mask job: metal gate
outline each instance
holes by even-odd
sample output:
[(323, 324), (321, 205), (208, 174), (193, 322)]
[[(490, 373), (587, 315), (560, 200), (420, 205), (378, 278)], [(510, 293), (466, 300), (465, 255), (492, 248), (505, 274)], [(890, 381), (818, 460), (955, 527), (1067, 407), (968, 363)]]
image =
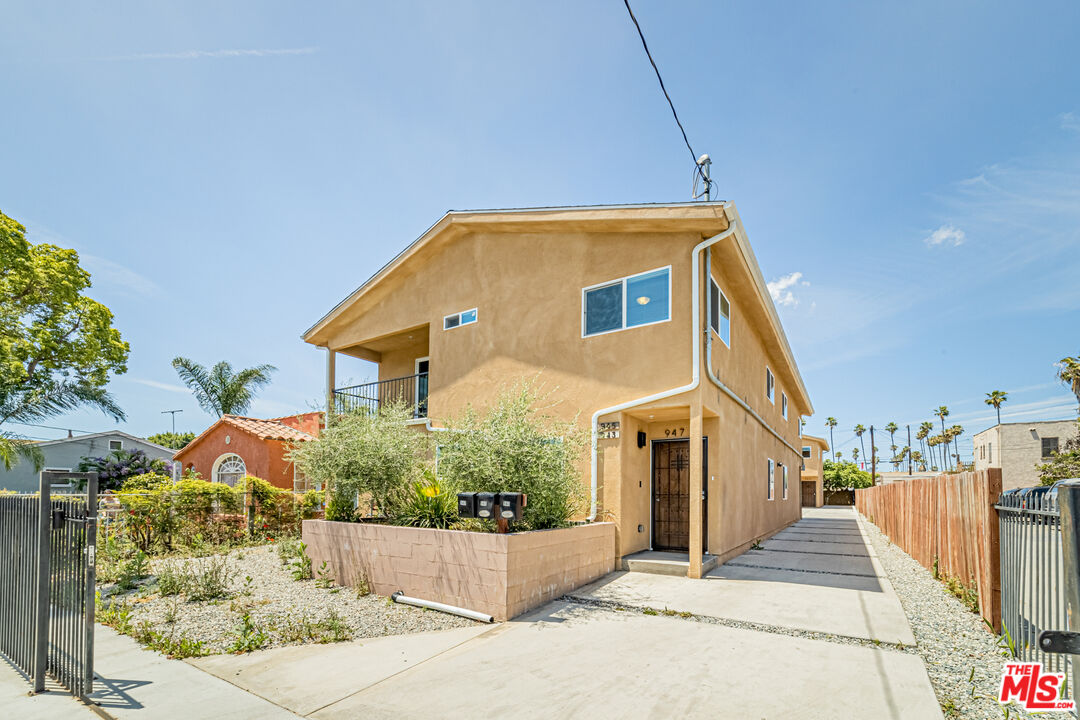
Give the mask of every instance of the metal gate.
[[(93, 653), (97, 484), (96, 473), (43, 471), (39, 493), (0, 496), (0, 652), (32, 680), (35, 693), (45, 690), (46, 673), (78, 697), (89, 695), (93, 687)], [(71, 483), (65, 492), (54, 492), (53, 484), (65, 481)]]
[[(1067, 627), (1061, 516), (1056, 494), (1052, 495), (1042, 487), (1024, 494), (1003, 494), (996, 505), (999, 521), (1002, 624), (1009, 637), (1016, 656), (1022, 660), (1042, 662), (1047, 672), (1070, 672), (1068, 658), (1063, 655), (1044, 652), (1037, 641), (1041, 631)], [(1073, 687), (1073, 678), (1069, 676), (1069, 687)]]

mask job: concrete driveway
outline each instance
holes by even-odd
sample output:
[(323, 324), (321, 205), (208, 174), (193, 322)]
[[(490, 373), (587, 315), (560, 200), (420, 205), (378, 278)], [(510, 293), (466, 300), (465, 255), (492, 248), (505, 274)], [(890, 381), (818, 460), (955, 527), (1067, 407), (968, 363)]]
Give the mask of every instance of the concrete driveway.
[(468, 718), (479, 717), (560, 718), (888, 718), (941, 718), (921, 657), (898, 646), (915, 644), (905, 617), (850, 508), (807, 511), (805, 520), (697, 581), (677, 577), (616, 573), (534, 613), (508, 623), (413, 636), (394, 637), (335, 645), (284, 648), (238, 656), (218, 656), (193, 660), (190, 664), (293, 712), (309, 718)]

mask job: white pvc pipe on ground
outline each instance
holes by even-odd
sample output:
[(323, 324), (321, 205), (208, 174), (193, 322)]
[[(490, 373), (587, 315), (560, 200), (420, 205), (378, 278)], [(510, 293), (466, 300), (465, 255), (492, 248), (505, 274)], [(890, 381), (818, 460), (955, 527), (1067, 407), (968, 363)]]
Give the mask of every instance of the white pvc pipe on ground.
[(452, 614), (481, 622), (490, 623), (494, 622), (493, 616), (475, 611), (467, 609), (436, 602), (405, 596), (400, 590), (390, 595), (393, 602), (424, 608), (435, 610)]

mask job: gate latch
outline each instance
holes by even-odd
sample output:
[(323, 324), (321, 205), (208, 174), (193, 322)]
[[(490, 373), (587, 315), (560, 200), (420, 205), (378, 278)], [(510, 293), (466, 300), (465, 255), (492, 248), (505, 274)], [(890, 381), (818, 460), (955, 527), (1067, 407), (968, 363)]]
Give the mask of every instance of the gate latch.
[(52, 511), (51, 526), (53, 530), (61, 529), (65, 520), (65, 510), (62, 508), (54, 508)]
[(1038, 639), (1039, 646), (1042, 651), (1049, 653), (1062, 653), (1067, 654), (1080, 655), (1080, 632), (1047, 630), (1039, 634)]

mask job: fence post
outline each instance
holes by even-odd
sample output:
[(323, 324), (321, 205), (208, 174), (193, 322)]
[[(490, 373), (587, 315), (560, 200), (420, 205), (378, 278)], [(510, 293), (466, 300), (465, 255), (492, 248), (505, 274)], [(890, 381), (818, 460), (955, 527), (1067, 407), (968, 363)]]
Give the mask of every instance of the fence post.
[(45, 472), (41, 472), (39, 478), (38, 550), (37, 587), (36, 596), (33, 667), (33, 693), (44, 693), (47, 663), (50, 598), (50, 573), (51, 551), (50, 545), (51, 523), (51, 477)]
[[(1058, 500), (1061, 518), (1064, 580), (1066, 605), (1067, 630), (1080, 633), (1080, 524), (1080, 480), (1063, 481), (1058, 487)], [(1075, 686), (1080, 668), (1080, 656), (1072, 654), (1071, 659), (1073, 684), (1073, 699), (1078, 698)]]
[(96, 590), (96, 553), (98, 473), (92, 473), (87, 482), (87, 492), (85, 525), (86, 541), (86, 564), (85, 621), (84, 664), (85, 672), (83, 694), (90, 695), (93, 691), (94, 667), (94, 633)]

